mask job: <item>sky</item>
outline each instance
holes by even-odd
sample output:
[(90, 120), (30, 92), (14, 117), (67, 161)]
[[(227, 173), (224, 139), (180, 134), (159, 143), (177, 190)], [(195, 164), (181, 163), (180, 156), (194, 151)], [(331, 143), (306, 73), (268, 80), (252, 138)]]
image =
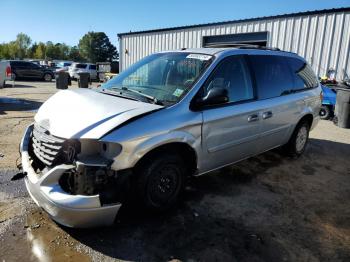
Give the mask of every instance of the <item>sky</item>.
[(102, 31), (106, 33), (114, 45), (118, 46), (117, 34), (125, 32), (206, 23), (274, 15), (312, 10), (345, 7), (350, 7), (350, 0), (242, 0), (238, 1), (234, 0), (153, 0), (142, 1), (138, 0), (50, 0), (0, 0), (1, 19), (0, 34), (0, 43), (14, 40), (19, 31), (29, 35), (34, 42), (45, 42), (50, 41), (64, 43), (71, 45), (77, 45), (81, 37), (88, 31)]

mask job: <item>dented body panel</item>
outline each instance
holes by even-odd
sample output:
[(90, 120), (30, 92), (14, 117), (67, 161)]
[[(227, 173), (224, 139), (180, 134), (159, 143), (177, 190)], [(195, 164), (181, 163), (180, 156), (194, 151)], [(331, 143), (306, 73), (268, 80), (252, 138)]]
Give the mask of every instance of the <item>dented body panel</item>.
[[(22, 166), (27, 175), (26, 180), (27, 189), (36, 203), (47, 211), (55, 221), (70, 227), (87, 227), (111, 224), (124, 200), (124, 196), (129, 186), (129, 173), (142, 158), (157, 148), (174, 143), (184, 145), (195, 154), (194, 175), (200, 175), (287, 143), (299, 121), (305, 116), (312, 116), (312, 128), (317, 124), (320, 104), (320, 87), (284, 96), (262, 100), (257, 100), (204, 110), (193, 110), (191, 104), (199, 90), (220, 62), (228, 56), (254, 54), (264, 54), (272, 51), (233, 49), (200, 49), (182, 51), (213, 56), (212, 62), (198, 78), (188, 92), (176, 103), (166, 106), (148, 102), (141, 102), (87, 89), (69, 90), (59, 92), (44, 103), (35, 117), (35, 124), (31, 125), (26, 131), (21, 144)], [(267, 120), (250, 122), (248, 117), (253, 114), (262, 119), (270, 107), (275, 117)], [(296, 56), (289, 53), (279, 52), (280, 56)]]

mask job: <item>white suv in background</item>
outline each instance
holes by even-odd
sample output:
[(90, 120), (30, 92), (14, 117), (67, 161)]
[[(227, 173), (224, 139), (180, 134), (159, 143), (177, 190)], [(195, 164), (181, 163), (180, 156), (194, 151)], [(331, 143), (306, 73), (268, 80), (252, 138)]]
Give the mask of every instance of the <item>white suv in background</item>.
[(90, 79), (93, 80), (97, 80), (97, 71), (96, 66), (95, 64), (87, 63), (74, 63), (68, 68), (68, 72), (70, 76), (72, 79), (76, 79), (78, 78), (78, 74), (84, 72), (88, 72), (90, 75)]

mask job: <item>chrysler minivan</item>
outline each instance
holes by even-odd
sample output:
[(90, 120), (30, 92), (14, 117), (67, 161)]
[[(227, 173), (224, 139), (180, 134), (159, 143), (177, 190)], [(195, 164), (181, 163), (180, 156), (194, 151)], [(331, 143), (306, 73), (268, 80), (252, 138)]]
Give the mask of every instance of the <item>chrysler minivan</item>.
[(112, 224), (122, 204), (131, 197), (147, 208), (155, 210), (164, 210), (174, 205), (183, 191), (187, 177), (201, 175), (277, 147), (282, 147), (290, 155), (296, 157), (303, 153), (307, 144), (309, 131), (318, 123), (322, 92), (317, 77), (304, 59), (293, 53), (264, 49), (246, 48), (216, 48), (184, 49), (153, 54), (141, 60), (97, 89), (76, 89), (60, 91), (45, 102), (35, 116), (35, 122), (27, 128), (20, 146), (25, 183), (29, 193), (35, 202), (50, 214), (55, 221), (68, 227), (86, 227)]

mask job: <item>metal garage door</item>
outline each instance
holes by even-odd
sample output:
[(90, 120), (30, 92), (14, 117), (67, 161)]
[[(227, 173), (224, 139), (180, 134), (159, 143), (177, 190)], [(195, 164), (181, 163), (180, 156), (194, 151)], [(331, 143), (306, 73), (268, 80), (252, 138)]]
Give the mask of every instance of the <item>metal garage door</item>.
[(205, 36), (203, 38), (203, 47), (209, 47), (212, 45), (238, 44), (250, 44), (255, 45), (266, 46), (267, 42), (268, 32), (255, 32), (253, 33), (249, 33), (229, 34), (225, 35)]

